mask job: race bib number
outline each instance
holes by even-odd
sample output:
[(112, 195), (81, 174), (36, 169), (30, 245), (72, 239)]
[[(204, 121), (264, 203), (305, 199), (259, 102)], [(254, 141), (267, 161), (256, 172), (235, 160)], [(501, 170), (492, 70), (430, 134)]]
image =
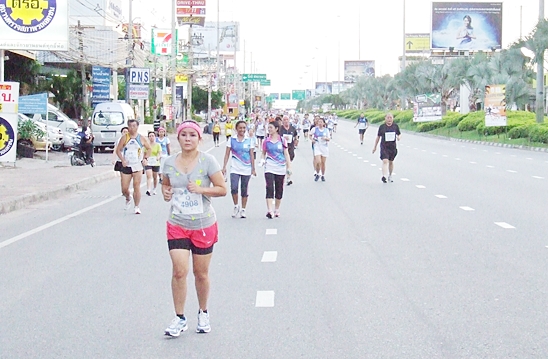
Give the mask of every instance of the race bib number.
[(184, 189), (175, 189), (174, 192), (172, 202), (172, 213), (176, 215), (187, 215), (200, 214), (204, 212), (203, 207), (203, 199), (201, 194), (193, 193), (189, 192), (186, 188)]
[(133, 165), (138, 164), (139, 162), (139, 157), (138, 150), (134, 149), (130, 150), (127, 150), (125, 154), (125, 158), (128, 162), (130, 166)]
[(386, 132), (385, 135), (385, 141), (388, 142), (394, 142), (396, 139), (396, 133), (394, 132)]
[(287, 143), (292, 143), (293, 137), (293, 135), (289, 134), (284, 134), (283, 136)]
[(280, 150), (282, 150), (283, 147), (281, 143), (277, 145), (277, 149)]
[(157, 166), (159, 164), (157, 158), (152, 156), (147, 159), (148, 165), (149, 166)]

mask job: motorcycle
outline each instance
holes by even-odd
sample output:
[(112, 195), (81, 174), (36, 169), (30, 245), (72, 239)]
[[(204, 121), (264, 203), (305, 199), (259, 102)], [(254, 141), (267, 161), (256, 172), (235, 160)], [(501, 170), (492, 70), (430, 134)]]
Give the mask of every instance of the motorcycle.
[(95, 168), (95, 162), (93, 158), (87, 158), (86, 153), (81, 149), (80, 144), (79, 137), (78, 137), (74, 139), (74, 142), (72, 147), (72, 151), (68, 153), (70, 160), (72, 166), (79, 166), (90, 165)]

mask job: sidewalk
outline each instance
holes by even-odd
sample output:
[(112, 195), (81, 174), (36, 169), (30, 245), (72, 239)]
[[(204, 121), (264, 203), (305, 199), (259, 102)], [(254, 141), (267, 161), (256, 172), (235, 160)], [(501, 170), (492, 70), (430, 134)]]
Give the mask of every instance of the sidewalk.
[[(86, 166), (71, 166), (68, 154), (61, 152), (50, 152), (48, 162), (45, 161), (45, 152), (41, 151), (36, 153), (34, 159), (28, 159), (24, 158), (17, 160), (15, 168), (12, 163), (8, 164), (0, 164), (0, 215), (21, 209), (33, 204), (61, 197), (81, 189), (86, 189), (100, 182), (116, 178), (119, 174), (113, 171), (112, 161), (113, 153), (95, 153), (96, 167)], [(172, 145), (172, 152), (179, 150), (175, 134), (169, 134)]]

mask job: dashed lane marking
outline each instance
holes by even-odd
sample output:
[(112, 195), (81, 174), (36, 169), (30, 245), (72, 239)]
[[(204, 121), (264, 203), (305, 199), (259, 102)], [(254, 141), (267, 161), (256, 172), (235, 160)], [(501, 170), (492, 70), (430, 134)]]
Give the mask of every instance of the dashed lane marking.
[(477, 164), (477, 162), (471, 161), (471, 162), (468, 163), (472, 164)]
[(359, 161), (360, 160), (364, 159), (362, 157), (358, 157)]
[(505, 222), (495, 222), (495, 224), (505, 229), (514, 229), (517, 228)]
[(277, 233), (277, 229), (266, 229), (266, 235), (276, 235)]
[(459, 208), (465, 211), (474, 211), (474, 209), (470, 207), (466, 206), (463, 206), (459, 207)]
[(421, 189), (425, 189), (426, 187), (423, 185), (416, 185), (417, 188)]
[(411, 181), (407, 178), (401, 178), (401, 181), (407, 182)]
[(447, 199), (447, 196), (441, 195), (435, 195), (435, 197), (442, 199)]
[(488, 168), (494, 168), (494, 166), (490, 165), (485, 166)]
[(262, 262), (276, 262), (278, 252), (276, 251), (265, 251), (263, 254), (261, 261)]
[(544, 179), (544, 177), (538, 176), (532, 176), (533, 178), (538, 179)]
[(511, 170), (507, 170), (507, 172), (512, 173), (517, 173), (517, 171)]
[(376, 167), (378, 165), (374, 164), (369, 164), (373, 167)]
[(258, 307), (274, 307), (274, 302), (275, 292), (273, 291), (257, 291), (256, 298), (255, 306)]
[(369, 161), (368, 160), (364, 160), (364, 163), (368, 163)]

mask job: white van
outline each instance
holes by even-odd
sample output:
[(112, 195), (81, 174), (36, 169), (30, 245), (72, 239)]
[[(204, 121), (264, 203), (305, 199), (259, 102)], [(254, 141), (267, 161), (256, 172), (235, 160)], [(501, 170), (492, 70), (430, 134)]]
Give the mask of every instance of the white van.
[[(63, 134), (64, 148), (71, 148), (78, 131), (78, 127), (77, 123), (66, 115), (56, 107), (48, 103), (48, 127), (54, 127), (60, 129)], [(35, 121), (39, 121), (45, 124), (46, 120), (46, 116), (43, 114), (29, 114), (25, 113), (25, 115), (29, 117)]]
[(129, 120), (135, 119), (134, 111), (130, 105), (122, 101), (118, 101), (116, 102), (108, 102), (96, 104), (90, 123), (90, 127), (94, 137), (94, 146), (98, 151), (102, 151), (107, 147), (113, 148), (117, 139), (120, 135), (122, 128), (126, 126)]

